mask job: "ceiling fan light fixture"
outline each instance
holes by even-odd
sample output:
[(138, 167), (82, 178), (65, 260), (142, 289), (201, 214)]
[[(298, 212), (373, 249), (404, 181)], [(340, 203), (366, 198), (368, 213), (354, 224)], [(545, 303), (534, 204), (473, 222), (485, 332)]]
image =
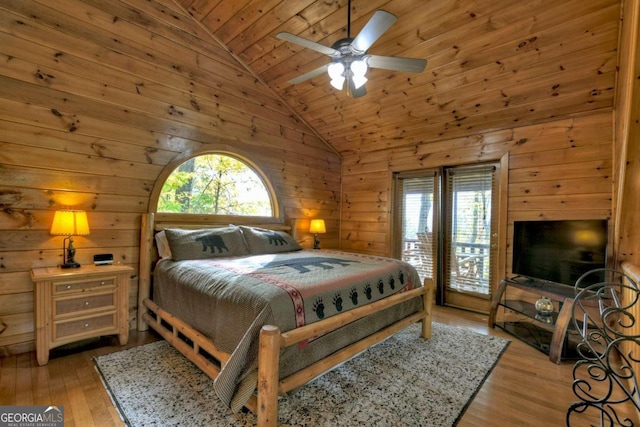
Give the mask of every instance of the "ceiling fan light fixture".
[(368, 80), (365, 76), (358, 76), (354, 75), (352, 78), (355, 89), (358, 89), (362, 87)]
[(344, 78), (343, 74), (345, 70), (344, 64), (340, 62), (334, 62), (329, 65), (327, 70), (329, 75), (332, 80), (342, 78)]
[(330, 83), (334, 88), (338, 90), (342, 90), (343, 89), (345, 80), (346, 80), (345, 77), (339, 76), (339, 77), (332, 79), (331, 79)]
[(351, 63), (350, 67), (352, 72), (354, 76), (359, 77), (364, 77), (368, 69), (368, 68), (367, 64), (365, 60), (356, 60)]
[(368, 69), (367, 64), (365, 60), (356, 60), (351, 63), (350, 67), (352, 74), (353, 83), (356, 89), (362, 87), (368, 80), (365, 75)]
[(334, 62), (329, 65), (327, 70), (328, 74), (331, 79), (331, 85), (338, 90), (342, 90), (345, 80), (344, 74), (345, 68), (343, 63), (339, 62)]

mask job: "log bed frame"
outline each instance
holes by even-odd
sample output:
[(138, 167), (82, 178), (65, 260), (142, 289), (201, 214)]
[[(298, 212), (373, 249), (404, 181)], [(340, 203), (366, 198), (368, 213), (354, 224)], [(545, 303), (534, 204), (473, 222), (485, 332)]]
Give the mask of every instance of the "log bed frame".
[[(306, 383), (414, 323), (422, 322), (421, 337), (431, 338), (431, 311), (434, 299), (434, 285), (432, 280), (426, 279), (423, 287), (407, 291), (308, 325), (283, 333), (275, 326), (267, 325), (262, 328), (259, 339), (257, 395), (252, 396), (244, 406), (257, 415), (258, 426), (276, 426), (278, 419), (278, 397)], [(158, 259), (154, 235), (165, 228), (212, 228), (228, 226), (229, 222), (212, 223), (204, 216), (147, 213), (142, 215), (141, 228), (140, 259), (137, 330), (147, 330), (149, 325), (186, 357), (214, 380), (231, 355), (220, 350), (211, 340), (174, 315), (164, 310), (150, 299), (152, 266)], [(280, 350), (318, 335), (332, 331), (373, 313), (421, 295), (424, 301), (422, 310), (396, 322), (373, 334), (338, 351), (298, 372), (279, 380), (279, 364)], [(295, 224), (287, 225), (280, 223), (258, 223), (241, 224), (291, 232), (295, 236)], [(239, 224), (237, 217), (233, 222)], [(219, 363), (212, 363), (212, 358)]]

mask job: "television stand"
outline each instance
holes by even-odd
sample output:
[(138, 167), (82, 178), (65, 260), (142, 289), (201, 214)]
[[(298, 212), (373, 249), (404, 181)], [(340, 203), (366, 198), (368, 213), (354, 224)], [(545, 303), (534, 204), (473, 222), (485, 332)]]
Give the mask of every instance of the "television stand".
[[(500, 328), (535, 348), (549, 355), (549, 359), (555, 363), (561, 363), (562, 359), (574, 359), (578, 357), (575, 348), (580, 339), (575, 328), (570, 328), (573, 308), (574, 288), (570, 286), (518, 276), (513, 278), (506, 278), (502, 280), (499, 287), (492, 300), (489, 316), (489, 326)], [(542, 315), (536, 310), (535, 302), (543, 296), (548, 297), (552, 302), (555, 310), (549, 315)]]

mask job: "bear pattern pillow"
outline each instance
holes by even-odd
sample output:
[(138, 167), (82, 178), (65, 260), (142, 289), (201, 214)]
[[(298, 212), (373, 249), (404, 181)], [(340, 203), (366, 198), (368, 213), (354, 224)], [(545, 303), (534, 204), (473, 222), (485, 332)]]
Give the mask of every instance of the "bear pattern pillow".
[(300, 250), (303, 248), (287, 233), (282, 231), (278, 231), (259, 228), (254, 227), (240, 226), (243, 233), (250, 252), (252, 255), (287, 252)]
[(248, 255), (249, 251), (241, 230), (236, 226), (222, 228), (189, 230), (181, 229), (165, 229), (165, 233), (168, 241), (173, 259), (177, 261), (181, 260), (198, 259)]

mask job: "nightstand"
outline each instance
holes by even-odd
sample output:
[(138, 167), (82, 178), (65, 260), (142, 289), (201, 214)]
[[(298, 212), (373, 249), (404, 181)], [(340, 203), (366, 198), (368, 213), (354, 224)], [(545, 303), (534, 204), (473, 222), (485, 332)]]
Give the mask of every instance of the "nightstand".
[(39, 365), (44, 365), (48, 363), (50, 349), (84, 339), (106, 335), (118, 335), (121, 346), (127, 343), (129, 334), (128, 314), (129, 310), (129, 285), (133, 268), (123, 265), (107, 265), (99, 266), (89, 265), (74, 269), (63, 269), (56, 267), (35, 268), (31, 270), (31, 277), (34, 283), (35, 292), (36, 351)]

